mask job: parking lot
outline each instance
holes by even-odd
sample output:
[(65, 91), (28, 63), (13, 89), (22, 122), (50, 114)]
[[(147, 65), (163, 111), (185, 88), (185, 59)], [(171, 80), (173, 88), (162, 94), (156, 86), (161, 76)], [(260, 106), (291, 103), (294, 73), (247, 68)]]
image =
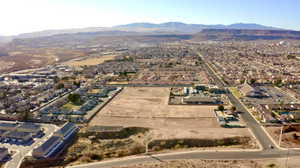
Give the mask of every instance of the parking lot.
[(281, 90), (277, 88), (270, 86), (257, 86), (256, 88), (263, 91), (264, 92), (268, 94), (268, 97), (260, 98), (255, 98), (245, 97), (243, 101), (248, 104), (279, 104), (283, 103), (287, 104), (288, 103), (295, 102), (294, 98), (286, 94)]

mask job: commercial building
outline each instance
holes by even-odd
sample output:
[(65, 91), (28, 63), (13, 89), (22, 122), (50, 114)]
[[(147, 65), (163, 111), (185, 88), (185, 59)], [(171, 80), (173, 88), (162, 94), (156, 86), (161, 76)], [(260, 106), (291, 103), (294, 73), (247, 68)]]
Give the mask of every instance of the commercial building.
[(9, 156), (9, 153), (7, 148), (2, 148), (1, 146), (0, 151), (0, 162), (2, 162), (6, 160)]
[(66, 139), (73, 135), (76, 131), (77, 133), (78, 127), (73, 123), (69, 122), (67, 123), (60, 129), (54, 133), (54, 136), (60, 137), (64, 139)]
[(40, 125), (39, 125), (32, 123), (23, 123), (17, 127), (16, 130), (16, 131), (20, 132), (31, 133), (33, 137), (39, 137), (43, 135), (43, 131)]
[(15, 131), (18, 125), (19, 124), (13, 123), (0, 123), (0, 129), (3, 130), (11, 131)]
[(19, 143), (25, 143), (29, 142), (33, 140), (32, 138), (32, 134), (31, 133), (21, 132), (9, 132), (9, 133), (5, 135), (5, 137), (10, 139), (14, 142)]
[(39, 147), (33, 150), (32, 155), (37, 158), (49, 158), (55, 156), (56, 152), (57, 154), (61, 148), (63, 144), (63, 140), (59, 137), (55, 136), (52, 136), (44, 143)]
[(1, 122), (0, 125), (0, 141), (5, 142), (10, 142), (18, 144), (23, 144), (28, 143), (33, 141), (33, 138), (40, 137), (44, 135), (43, 130), (40, 125), (32, 123), (13, 123)]
[(62, 128), (55, 132), (52, 137), (51, 137), (43, 144), (37, 148), (33, 150), (32, 155), (36, 158), (52, 158), (57, 156), (72, 143), (76, 134), (78, 130), (78, 128), (75, 124), (71, 123), (66, 123), (66, 124), (62, 126)]

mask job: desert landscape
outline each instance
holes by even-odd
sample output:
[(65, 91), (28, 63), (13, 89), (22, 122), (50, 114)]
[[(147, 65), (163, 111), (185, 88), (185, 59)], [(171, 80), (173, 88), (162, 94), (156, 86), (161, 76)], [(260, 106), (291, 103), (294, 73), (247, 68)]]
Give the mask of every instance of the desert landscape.
[(104, 56), (92, 57), (76, 59), (71, 60), (64, 63), (62, 64), (74, 67), (84, 66), (88, 66), (97, 65), (102, 63), (106, 61), (115, 59), (116, 55), (102, 55)]
[[(178, 160), (163, 162), (148, 163), (136, 165), (118, 167), (121, 168), (180, 168), (211, 168), (209, 167), (218, 168), (283, 168), (285, 167), (286, 159), (264, 159), (260, 160)], [(290, 167), (297, 167), (299, 164), (299, 158), (293, 157), (295, 158), (290, 158), (288, 165)]]
[(132, 127), (143, 127), (152, 128), (154, 133), (155, 138), (161, 139), (180, 138), (216, 138), (214, 139), (230, 137), (243, 136), (252, 137), (252, 136), (247, 128), (233, 128), (229, 129), (221, 127), (214, 115), (213, 110), (217, 107), (211, 106), (183, 105), (168, 105), (168, 101), (170, 88), (164, 87), (127, 87), (97, 114), (94, 119), (90, 122), (89, 126), (102, 125)]

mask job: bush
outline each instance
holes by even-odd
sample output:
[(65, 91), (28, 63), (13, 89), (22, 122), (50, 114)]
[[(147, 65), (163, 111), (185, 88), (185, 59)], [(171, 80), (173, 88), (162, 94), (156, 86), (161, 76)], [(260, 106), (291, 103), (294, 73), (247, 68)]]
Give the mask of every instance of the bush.
[(145, 148), (146, 147), (137, 145), (135, 146), (134, 147), (130, 149), (130, 153), (131, 155), (143, 153), (145, 152)]
[(68, 100), (74, 104), (81, 104), (81, 96), (78, 94), (71, 94), (69, 95), (68, 96)]
[(247, 144), (250, 140), (250, 138), (248, 137), (231, 137), (233, 138), (214, 139), (179, 139), (159, 140), (155, 140), (149, 143), (149, 149), (151, 149), (157, 151), (163, 149), (176, 149), (180, 148), (203, 147), (207, 147), (226, 146), (234, 145)]
[(103, 156), (101, 155), (92, 153), (91, 155), (90, 153), (90, 158), (93, 160), (98, 160), (99, 161), (103, 159)]

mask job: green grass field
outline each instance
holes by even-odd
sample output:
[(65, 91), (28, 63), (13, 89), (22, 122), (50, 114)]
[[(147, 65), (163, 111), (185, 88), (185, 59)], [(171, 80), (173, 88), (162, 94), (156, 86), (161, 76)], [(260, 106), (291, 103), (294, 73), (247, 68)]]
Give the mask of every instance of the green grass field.
[(63, 109), (72, 110), (79, 110), (81, 106), (75, 105), (73, 103), (69, 102), (62, 107)]
[(235, 87), (232, 87), (228, 89), (232, 92), (232, 94), (238, 98), (241, 98), (242, 96), (239, 90)]

